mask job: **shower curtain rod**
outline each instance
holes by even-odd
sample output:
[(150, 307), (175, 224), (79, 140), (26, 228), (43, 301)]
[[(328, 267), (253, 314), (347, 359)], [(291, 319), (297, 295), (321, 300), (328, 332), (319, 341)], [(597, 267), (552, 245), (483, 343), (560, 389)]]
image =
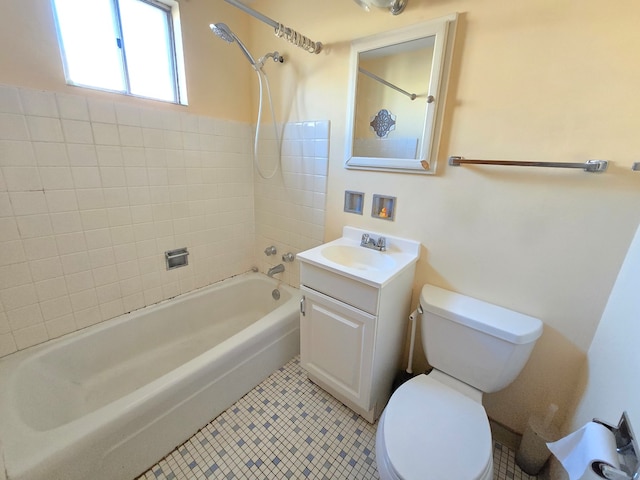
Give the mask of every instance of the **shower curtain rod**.
[(358, 67), (359, 72), (387, 86), (399, 92), (413, 100), (418, 97), (415, 93), (411, 93), (389, 82), (369, 71), (361, 67)]
[(245, 12), (273, 28), (277, 37), (284, 38), (291, 43), (311, 53), (319, 54), (322, 48), (322, 43), (313, 41), (295, 30), (264, 15), (236, 0), (224, 0), (228, 3)]

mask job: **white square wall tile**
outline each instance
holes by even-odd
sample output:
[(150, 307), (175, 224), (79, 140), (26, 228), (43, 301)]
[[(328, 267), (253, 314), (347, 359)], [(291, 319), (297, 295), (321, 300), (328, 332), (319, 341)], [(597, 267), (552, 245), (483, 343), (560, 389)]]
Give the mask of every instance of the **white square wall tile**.
[(24, 112), (21, 103), (19, 94), (17, 88), (9, 86), (0, 85), (0, 113), (4, 113), (23, 114)]
[(17, 346), (12, 333), (0, 334), (0, 357), (13, 353), (17, 350)]
[(121, 186), (123, 187), (111, 187), (103, 189), (105, 204), (106, 208), (113, 207), (125, 207), (130, 205), (128, 194), (128, 188)]
[(42, 142), (33, 142), (32, 144), (37, 164), (41, 166), (65, 166), (69, 165), (69, 158), (67, 152), (67, 148), (64, 143)]
[(93, 325), (102, 321), (101, 313), (99, 307), (95, 306), (81, 311), (74, 312), (75, 321), (79, 328), (84, 328)]
[(140, 127), (123, 125), (119, 125), (118, 128), (120, 138), (120, 142), (122, 146), (133, 147), (143, 147), (144, 145), (142, 130)]
[(74, 183), (70, 168), (65, 166), (66, 167), (40, 167), (39, 170), (42, 185), (45, 190), (51, 190), (70, 189), (74, 187)]
[(92, 188), (88, 189), (77, 189), (75, 190), (78, 203), (78, 208), (81, 210), (89, 210), (103, 208), (105, 207), (105, 201), (103, 191), (101, 188)]
[(27, 191), (40, 190), (42, 189), (42, 185), (37, 167), (2, 167), (5, 182), (8, 191)]
[(94, 144), (93, 134), (91, 124), (87, 121), (64, 119), (62, 119), (62, 124), (64, 139), (69, 143), (90, 144)]
[(7, 333), (11, 331), (6, 314), (4, 311), (0, 311), (0, 335), (6, 334)]
[(84, 236), (86, 240), (86, 244), (87, 248), (91, 250), (111, 246), (111, 236), (109, 228), (105, 228), (101, 229), (86, 231), (84, 232)]
[(27, 124), (31, 140), (35, 141), (50, 142), (64, 142), (64, 137), (61, 123), (58, 118), (41, 117), (33, 116), (26, 116)]
[(112, 247), (106, 247), (101, 249), (93, 250), (88, 251), (89, 261), (92, 268), (98, 268), (106, 266), (115, 264), (115, 258), (114, 253)]
[(29, 265), (34, 282), (51, 279), (62, 276), (63, 274), (62, 265), (59, 257), (52, 257), (47, 259), (35, 260), (29, 262)]
[(56, 235), (55, 240), (57, 245), (57, 249), (60, 255), (67, 255), (69, 254), (83, 252), (87, 250), (87, 244), (85, 240), (85, 232), (80, 231), (78, 232)]
[(31, 273), (28, 264), (25, 262), (13, 264), (0, 267), (0, 289), (10, 288), (28, 284), (32, 282)]
[(73, 211), (78, 210), (78, 202), (77, 202), (75, 190), (54, 190), (50, 191), (46, 191), (45, 196), (49, 210), (52, 213)]
[(113, 146), (120, 145), (120, 138), (117, 126), (116, 124), (98, 123), (93, 123), (92, 126), (93, 136), (95, 140), (96, 145), (111, 145)]
[(36, 282), (35, 286), (39, 302), (42, 302), (65, 296), (67, 293), (66, 279), (62, 277), (56, 277), (58, 278), (53, 278)]
[(33, 304), (13, 310), (7, 311), (7, 316), (10, 326), (13, 331), (39, 324), (43, 322), (42, 314), (38, 304)]
[(80, 215), (78, 211), (68, 211), (70, 212), (52, 213), (50, 215), (53, 228), (54, 234), (64, 234), (78, 232), (82, 232), (82, 224)]
[(21, 237), (23, 239), (48, 236), (53, 234), (53, 230), (50, 219), (48, 214), (42, 214), (40, 215), (36, 215), (20, 216), (16, 218)]
[(9, 217), (0, 218), (0, 242), (19, 240), (20, 236), (15, 218)]
[(34, 285), (32, 284), (27, 284), (21, 286), (0, 290), (0, 299), (6, 310), (8, 311), (37, 303), (37, 297)]
[(66, 119), (89, 121), (89, 112), (86, 98), (84, 96), (76, 95), (71, 95), (60, 93), (55, 93), (56, 97), (59, 114), (61, 118)]
[(10, 217), (14, 215), (13, 209), (10, 200), (9, 193), (5, 192), (0, 192), (0, 217)]
[(85, 271), (67, 275), (65, 277), (67, 288), (69, 294), (76, 293), (94, 287), (94, 282), (93, 277), (91, 271)]
[(70, 298), (73, 310), (75, 312), (87, 309), (87, 308), (94, 307), (98, 305), (98, 301), (95, 289), (91, 288), (77, 293), (70, 294)]
[(47, 237), (32, 238), (23, 240), (24, 249), (27, 260), (32, 260), (51, 257), (58, 255), (55, 239), (52, 235)]
[(0, 140), (21, 140), (25, 141), (30, 139), (25, 117), (23, 115), (19, 115), (4, 113), (0, 113)]
[(45, 322), (46, 327), (50, 338), (56, 338), (66, 334), (77, 330), (77, 326), (75, 320), (74, 315), (70, 314)]
[(25, 114), (29, 115), (45, 117), (58, 117), (58, 111), (54, 93), (49, 92), (29, 89), (19, 89), (22, 104)]
[(13, 333), (18, 349), (23, 349), (47, 341), (49, 338), (45, 327), (43, 323), (15, 331)]
[(100, 167), (108, 167), (123, 166), (124, 162), (123, 161), (122, 150), (119, 146), (113, 145), (96, 145), (96, 150)]
[(141, 117), (140, 108), (129, 104), (121, 103), (115, 103), (115, 107), (116, 113), (117, 123), (121, 125), (140, 126), (141, 124)]
[(74, 180), (74, 184), (76, 188), (84, 189), (85, 188), (94, 188), (101, 187), (101, 183), (100, 172), (97, 167), (71, 167), (72, 175)]
[(28, 166), (36, 164), (35, 157), (31, 142), (14, 140), (0, 140), (0, 166)]
[(114, 103), (110, 101), (94, 99), (88, 99), (88, 103), (90, 118), (91, 122), (110, 123), (114, 124), (117, 123)]
[(68, 276), (69, 275), (89, 270), (91, 266), (89, 260), (87, 252), (72, 253), (74, 254), (63, 255), (60, 257), (62, 262), (64, 274)]
[(77, 144), (67, 144), (68, 160), (69, 165), (81, 167), (96, 166), (98, 165), (97, 156), (95, 146), (91, 145)]
[(43, 318), (45, 322), (67, 315), (72, 314), (73, 310), (71, 304), (70, 297), (66, 296), (59, 297), (46, 301), (40, 303), (40, 307), (42, 311)]
[(98, 289), (103, 286), (113, 284), (118, 282), (119, 280), (117, 269), (115, 265), (106, 265), (106, 266), (95, 268), (92, 271), (93, 276), (96, 288)]

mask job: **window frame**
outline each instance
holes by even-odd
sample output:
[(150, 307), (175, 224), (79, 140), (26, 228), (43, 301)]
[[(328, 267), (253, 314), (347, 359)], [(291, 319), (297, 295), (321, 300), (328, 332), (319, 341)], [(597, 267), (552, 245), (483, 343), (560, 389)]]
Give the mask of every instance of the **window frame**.
[(186, 80), (179, 10), (179, 6), (177, 0), (136, 0), (158, 9), (166, 16), (167, 40), (166, 52), (171, 72), (171, 79), (173, 94), (173, 99), (166, 99), (148, 96), (132, 92), (126, 48), (126, 41), (124, 37), (120, 5), (120, 0), (108, 0), (111, 5), (114, 40), (118, 43), (120, 72), (123, 82), (124, 89), (111, 89), (99, 86), (76, 82), (69, 77), (69, 65), (62, 36), (55, 0), (51, 0), (55, 24), (65, 77), (66, 83), (70, 85), (104, 91), (141, 98), (170, 103), (187, 105)]

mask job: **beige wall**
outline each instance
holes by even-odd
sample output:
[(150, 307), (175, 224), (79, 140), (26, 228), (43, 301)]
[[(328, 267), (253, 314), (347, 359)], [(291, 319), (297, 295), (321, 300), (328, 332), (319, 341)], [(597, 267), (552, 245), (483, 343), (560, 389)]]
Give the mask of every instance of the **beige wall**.
[[(345, 224), (415, 238), (424, 245), (415, 281), (413, 302), (417, 304), (420, 285), (429, 282), (539, 317), (545, 322), (545, 331), (521, 377), (504, 391), (484, 398), (490, 416), (521, 432), (528, 413), (543, 413), (550, 402), (560, 405), (559, 421), (566, 417), (579, 382), (577, 378), (613, 284), (640, 218), (640, 175), (629, 170), (640, 149), (637, 88), (640, 78), (637, 50), (640, 37), (635, 20), (640, 12), (640, 4), (631, 0), (615, 2), (554, 0), (518, 2), (454, 0), (441, 2), (411, 0), (405, 12), (396, 18), (380, 10), (367, 14), (348, 0), (314, 2), (257, 0), (251, 6), (326, 44), (321, 55), (310, 55), (271, 37), (269, 28), (254, 27), (254, 42), (266, 48), (279, 48), (289, 61), (278, 73), (276, 100), (288, 119), (329, 118), (332, 122), (325, 239), (336, 238)], [(437, 176), (431, 177), (345, 170), (343, 166), (348, 70), (349, 41), (356, 38), (456, 12), (460, 14)], [(594, 157), (614, 161), (607, 173), (599, 175), (567, 170), (484, 167), (448, 167), (445, 160), (450, 154), (476, 158), (581, 162)], [(397, 218), (391, 223), (341, 212), (345, 189), (366, 191), (366, 212), (374, 192), (398, 197)]]

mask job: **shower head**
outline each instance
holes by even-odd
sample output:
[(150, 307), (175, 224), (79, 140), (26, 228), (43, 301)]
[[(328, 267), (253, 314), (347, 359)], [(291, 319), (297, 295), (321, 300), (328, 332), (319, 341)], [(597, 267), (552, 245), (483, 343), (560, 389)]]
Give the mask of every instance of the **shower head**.
[(245, 46), (235, 34), (231, 30), (226, 24), (222, 23), (218, 23), (214, 24), (210, 24), (210, 28), (214, 34), (226, 42), (231, 43), (236, 42), (253, 67), (256, 68), (256, 62), (249, 52)]

